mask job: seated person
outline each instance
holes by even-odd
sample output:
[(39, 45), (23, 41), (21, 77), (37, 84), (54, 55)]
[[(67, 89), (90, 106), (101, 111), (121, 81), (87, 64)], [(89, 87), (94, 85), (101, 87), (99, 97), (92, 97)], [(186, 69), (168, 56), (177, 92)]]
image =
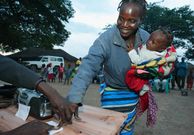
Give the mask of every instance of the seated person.
[(175, 60), (176, 60), (176, 51), (172, 44), (173, 38), (172, 34), (166, 29), (164, 28), (159, 28), (159, 29), (151, 33), (151, 34), (146, 44), (139, 47), (138, 50), (133, 49), (128, 53), (131, 60), (134, 65), (132, 67), (127, 73), (126, 78), (126, 82), (129, 88), (133, 90), (140, 95), (140, 108), (143, 113), (148, 107), (148, 94), (147, 92), (150, 88), (149, 83), (150, 75), (151, 77), (152, 78), (157, 77), (164, 76), (168, 75), (173, 69)]
[(164, 92), (166, 88), (166, 85), (168, 85), (168, 80), (169, 76), (165, 76), (167, 77), (154, 79), (154, 85), (157, 91), (158, 90), (160, 92)]

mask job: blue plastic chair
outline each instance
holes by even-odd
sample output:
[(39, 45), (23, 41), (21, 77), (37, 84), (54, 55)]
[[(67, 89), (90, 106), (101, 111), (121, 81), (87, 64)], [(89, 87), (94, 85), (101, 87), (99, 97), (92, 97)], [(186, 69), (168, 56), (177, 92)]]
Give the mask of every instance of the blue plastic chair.
[[(170, 84), (172, 77), (172, 76), (171, 74), (169, 78), (167, 78), (166, 87), (165, 85), (165, 90), (166, 94), (169, 94), (170, 90)], [(158, 93), (159, 89), (158, 91), (154, 83), (154, 80), (149, 81), (151, 82), (152, 87), (153, 91), (157, 91)]]
[(172, 77), (172, 75), (170, 75), (170, 76), (167, 80), (166, 86), (165, 89), (166, 94), (169, 94), (170, 90), (170, 84)]

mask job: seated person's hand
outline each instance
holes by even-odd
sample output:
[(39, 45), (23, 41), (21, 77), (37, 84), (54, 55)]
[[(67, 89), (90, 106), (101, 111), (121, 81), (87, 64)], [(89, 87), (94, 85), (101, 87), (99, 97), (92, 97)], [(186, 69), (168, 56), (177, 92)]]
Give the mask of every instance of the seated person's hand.
[(19, 127), (7, 132), (1, 133), (1, 135), (48, 135), (48, 131), (52, 130), (53, 128), (53, 126), (51, 126), (46, 123), (39, 121), (34, 121), (27, 123)]

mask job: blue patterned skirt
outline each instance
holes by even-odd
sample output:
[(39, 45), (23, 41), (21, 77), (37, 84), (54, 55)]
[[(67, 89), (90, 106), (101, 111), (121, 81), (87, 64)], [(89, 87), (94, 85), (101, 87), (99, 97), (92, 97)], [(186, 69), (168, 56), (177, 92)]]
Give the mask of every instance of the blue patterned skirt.
[(107, 109), (108, 109), (120, 112), (127, 113), (128, 115), (128, 117), (121, 126), (121, 128), (120, 135), (133, 135), (134, 129), (134, 123), (136, 119), (136, 109), (138, 102), (138, 95), (134, 92), (127, 90), (113, 89), (109, 87), (107, 87), (102, 90), (104, 91), (101, 91), (101, 104), (102, 108)]

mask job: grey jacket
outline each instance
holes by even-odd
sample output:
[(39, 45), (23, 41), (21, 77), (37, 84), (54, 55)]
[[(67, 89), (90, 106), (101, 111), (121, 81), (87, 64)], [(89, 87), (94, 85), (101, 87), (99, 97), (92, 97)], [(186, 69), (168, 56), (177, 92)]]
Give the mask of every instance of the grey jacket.
[(31, 89), (34, 89), (38, 80), (40, 79), (40, 76), (27, 68), (17, 63), (11, 59), (4, 56), (0, 55), (0, 80), (7, 82), (19, 87), (23, 87)]
[[(93, 78), (96, 76), (100, 69), (104, 66), (104, 70), (105, 80), (106, 84), (114, 88), (123, 89), (128, 89), (128, 88), (125, 82), (125, 75), (129, 68), (130, 70), (131, 63), (126, 46), (126, 44), (122, 37), (121, 37), (118, 29), (116, 25), (113, 26), (113, 27), (109, 29), (98, 37), (90, 48), (87, 56), (83, 58), (82, 63), (79, 68), (77, 73), (72, 83), (72, 85), (68, 94), (68, 98), (70, 102), (76, 103), (80, 103), (82, 102), (88, 87), (91, 83)], [(143, 44), (147, 41), (149, 37), (149, 33), (141, 29), (138, 29), (136, 36), (135, 43), (135, 47), (136, 49), (139, 45)]]

